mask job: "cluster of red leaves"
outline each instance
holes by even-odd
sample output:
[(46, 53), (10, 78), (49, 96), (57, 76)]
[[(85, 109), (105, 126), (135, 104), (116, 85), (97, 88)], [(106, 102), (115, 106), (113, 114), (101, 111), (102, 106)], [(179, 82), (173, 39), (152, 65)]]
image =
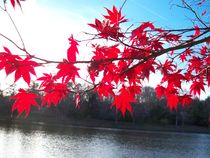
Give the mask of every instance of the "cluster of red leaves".
[(95, 19), (95, 24), (87, 24), (97, 30), (99, 33), (98, 35), (103, 38), (107, 38), (106, 39), (110, 37), (111, 38), (116, 39), (120, 37), (124, 37), (123, 33), (119, 32), (121, 31), (119, 25), (122, 23), (127, 22), (127, 19), (121, 14), (121, 10), (118, 11), (116, 7), (114, 5), (112, 9), (113, 10), (106, 9), (108, 13), (108, 15), (104, 15), (104, 18), (106, 18), (102, 21)]
[[(58, 72), (54, 75), (44, 73), (42, 77), (36, 79), (41, 82), (39, 89), (43, 91), (42, 102), (41, 104), (42, 106), (46, 104), (49, 108), (53, 103), (54, 107), (68, 95), (70, 91), (68, 87), (68, 82), (75, 82), (75, 78), (79, 76), (78, 69), (74, 64), (76, 61), (76, 55), (78, 52), (77, 46), (78, 46), (77, 42), (74, 39), (72, 35), (69, 39), (70, 43), (70, 46), (67, 51), (67, 59), (65, 59), (57, 65)], [(34, 67), (39, 66), (34, 60), (33, 62), (29, 56), (24, 59), (20, 58), (20, 56), (16, 55), (12, 55), (8, 48), (4, 47), (5, 52), (0, 52), (0, 69), (5, 69), (6, 74), (8, 75), (15, 71), (15, 82), (21, 77), (26, 81), (29, 86), (31, 81), (30, 78), (30, 74), (36, 75), (35, 70), (34, 72)], [(11, 98), (15, 100), (12, 110), (13, 112), (16, 108), (20, 115), (25, 111), (27, 117), (30, 111), (30, 106), (33, 105), (38, 106), (35, 100), (41, 97), (30, 92), (26, 92), (26, 91), (22, 89), (13, 97)], [(80, 99), (79, 92), (76, 96), (76, 105), (79, 106)]]
[(18, 55), (13, 55), (9, 49), (5, 47), (4, 48), (4, 52), (0, 52), (0, 70), (4, 69), (6, 73), (7, 76), (14, 72), (15, 74), (15, 82), (21, 78), (23, 78), (25, 82), (29, 85), (31, 80), (30, 74), (36, 75), (34, 68), (40, 65), (36, 62), (31, 60), (32, 58), (29, 56), (28, 56), (24, 59), (23, 59)]
[[(208, 77), (205, 72), (199, 76), (199, 80), (196, 76), (203, 69), (208, 67), (209, 58), (205, 58), (207, 48), (205, 45), (200, 48), (200, 54), (204, 56), (201, 58), (195, 54), (192, 54), (193, 48), (187, 48), (181, 53), (178, 56), (182, 62), (189, 61), (187, 69), (181, 69), (175, 64), (173, 60), (168, 59), (163, 62), (157, 62), (156, 57), (158, 57), (165, 48), (165, 44), (172, 45), (181, 42), (181, 34), (174, 34), (159, 28), (156, 28), (153, 23), (147, 22), (141, 24), (136, 28), (132, 30), (129, 39), (121, 32), (120, 31), (120, 23), (128, 21), (121, 15), (121, 10), (118, 12), (114, 6), (112, 11), (107, 9), (108, 14), (102, 22), (96, 19), (95, 24), (88, 24), (98, 32), (98, 36), (105, 39), (116, 39), (118, 44), (109, 46), (93, 45), (95, 50), (92, 59), (93, 62), (89, 65), (88, 71), (93, 82), (95, 82), (95, 78), (101, 74), (101, 82), (95, 89), (101, 97), (111, 95), (114, 99), (112, 105), (116, 105), (116, 110), (120, 110), (124, 116), (126, 110), (131, 112), (132, 108), (131, 103), (135, 101), (135, 95), (139, 94), (142, 86), (141, 84), (145, 79), (149, 79), (151, 73), (161, 72), (162, 76), (161, 83), (156, 88), (156, 93), (159, 98), (165, 97), (169, 106), (170, 110), (177, 109), (178, 104), (185, 105), (189, 105), (192, 100), (192, 95), (200, 95), (201, 91), (204, 91), (204, 86), (205, 84), (204, 79)], [(196, 24), (195, 31), (191, 37), (191, 42), (200, 35), (200, 29)], [(191, 84), (189, 94), (183, 92), (183, 83)], [(104, 26), (116, 29), (115, 34), (112, 32), (107, 33), (104, 29)], [(129, 43), (123, 44), (124, 38), (128, 39)], [(174, 51), (171, 52), (171, 57), (175, 56)], [(130, 91), (131, 87), (135, 87), (133, 91)], [(114, 89), (117, 89), (117, 93), (114, 93)], [(201, 62), (204, 58), (206, 62)], [(118, 88), (120, 84), (121, 88)], [(118, 59), (120, 60), (113, 60)]]
[[(160, 72), (162, 76), (162, 80), (156, 88), (156, 93), (159, 98), (166, 98), (170, 110), (177, 109), (178, 104), (185, 105), (189, 105), (192, 100), (192, 95), (200, 95), (201, 91), (205, 91), (206, 81), (210, 87), (209, 64), (210, 66), (209, 47), (209, 42), (200, 47), (199, 55), (195, 54), (192, 46), (185, 48), (182, 52), (178, 52), (178, 56), (172, 49), (169, 55), (171, 58), (164, 61), (158, 61), (157, 58), (163, 54), (169, 53), (165, 51), (168, 46), (175, 46), (183, 41), (181, 34), (175, 34), (157, 27), (152, 22), (144, 22), (131, 31), (129, 35), (122, 33), (121, 24), (127, 21), (120, 11), (114, 5), (112, 10), (106, 9), (108, 15), (104, 15), (102, 20), (96, 19), (94, 24), (87, 24), (97, 31), (97, 36), (101, 39), (110, 40), (115, 44), (110, 45), (92, 44), (93, 54), (88, 69), (89, 76), (93, 83), (95, 90), (101, 98), (110, 96), (114, 98), (112, 105), (124, 115), (126, 111), (132, 112), (132, 103), (135, 102), (135, 97), (141, 93), (142, 81), (150, 79), (150, 74)], [(69, 39), (70, 46), (67, 51), (67, 58), (57, 64), (57, 72), (55, 75), (49, 74), (45, 74), (37, 80), (41, 82), (39, 89), (44, 92), (42, 105), (47, 104), (48, 108), (52, 104), (56, 105), (70, 93), (69, 83), (75, 83), (76, 78), (80, 76), (78, 72), (79, 68), (75, 66), (76, 58), (79, 45), (72, 35)], [(24, 81), (30, 84), (30, 74), (36, 75), (33, 67), (40, 66), (28, 56), (24, 59), (17, 55), (12, 55), (8, 48), (4, 47), (5, 51), (0, 53), (0, 70), (4, 69), (7, 75), (15, 71), (15, 81), (22, 77)], [(13, 98), (15, 101), (12, 111), (16, 109), (21, 114), (25, 111), (27, 116), (31, 105), (39, 106), (35, 100), (39, 96), (21, 89)], [(188, 42), (192, 42), (201, 35), (201, 29), (196, 25), (193, 33), (189, 37)], [(174, 61), (174, 56), (179, 58), (181, 62), (186, 62), (186, 67), (180, 68)], [(190, 89), (188, 94), (183, 92), (183, 83), (190, 83)], [(80, 93), (78, 90), (75, 94), (76, 107), (79, 107), (80, 97)], [(14, 8), (17, 3), (21, 7), (19, 0), (10, 0)], [(96, 78), (100, 78), (100, 81), (96, 83)], [(23, 100), (27, 97), (27, 100)]]
[[(75, 61), (76, 63), (76, 54), (78, 53), (78, 49), (77, 48), (78, 44), (74, 39), (72, 35), (69, 39), (70, 43), (70, 46), (67, 51), (67, 59), (63, 59), (63, 62), (62, 62), (57, 65), (58, 72), (53, 76), (52, 74), (44, 74), (44, 76), (39, 78), (38, 80), (41, 81), (40, 88), (40, 89), (44, 91), (44, 94), (42, 104), (43, 105), (47, 104), (48, 108), (52, 104), (56, 105), (55, 106), (66, 97), (69, 93), (68, 83), (71, 82), (75, 83), (75, 78), (78, 77), (80, 77), (78, 72), (79, 68), (77, 68), (74, 64)], [(78, 106), (79, 101), (80, 99), (77, 93), (76, 98), (76, 105)], [(61, 79), (61, 83), (60, 81)]]

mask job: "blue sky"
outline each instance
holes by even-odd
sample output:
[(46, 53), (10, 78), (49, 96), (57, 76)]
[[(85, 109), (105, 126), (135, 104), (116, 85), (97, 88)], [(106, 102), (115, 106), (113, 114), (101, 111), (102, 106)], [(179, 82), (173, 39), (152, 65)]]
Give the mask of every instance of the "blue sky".
[[(189, 11), (176, 7), (175, 4), (180, 4), (180, 0), (127, 0), (123, 10), (124, 15), (130, 20), (130, 23), (137, 23), (145, 21), (149, 21), (153, 22), (158, 26), (162, 26), (171, 28), (173, 27), (177, 27), (181, 28), (187, 26), (192, 26), (190, 20), (187, 18), (193, 16)], [(119, 8), (123, 4), (124, 0), (88, 0), (90, 1), (84, 0), (58, 0), (60, 1), (54, 0), (40, 0), (36, 2), (41, 6), (45, 8), (52, 9), (56, 11), (64, 10), (68, 12), (73, 12), (79, 14), (85, 18), (94, 20), (94, 18), (100, 18), (101, 14), (105, 13), (104, 7), (110, 8), (114, 5)]]

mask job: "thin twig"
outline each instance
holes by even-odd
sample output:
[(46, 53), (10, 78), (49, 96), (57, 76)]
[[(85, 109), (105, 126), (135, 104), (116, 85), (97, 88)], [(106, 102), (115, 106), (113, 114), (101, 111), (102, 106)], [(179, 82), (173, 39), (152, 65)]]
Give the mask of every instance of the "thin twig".
[(128, 0), (124, 0), (124, 1), (120, 8), (120, 10), (121, 12), (123, 8), (127, 1)]
[[(7, 10), (6, 5), (5, 7), (5, 11), (13, 25), (22, 43), (23, 49), (26, 49), (23, 39), (16, 24), (10, 14)], [(29, 55), (30, 55), (30, 54), (29, 53)]]
[(206, 27), (208, 27), (202, 20), (198, 15), (194, 9), (184, 0), (182, 0), (182, 2), (186, 7), (188, 9), (193, 13), (200, 23), (204, 25)]

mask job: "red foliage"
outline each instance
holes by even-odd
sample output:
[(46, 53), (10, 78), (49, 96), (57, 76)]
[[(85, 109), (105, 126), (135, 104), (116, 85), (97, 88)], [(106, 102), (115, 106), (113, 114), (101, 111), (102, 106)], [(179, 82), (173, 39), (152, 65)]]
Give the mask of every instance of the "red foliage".
[(66, 97), (69, 92), (66, 84), (62, 83), (53, 83), (48, 91), (45, 91), (45, 93), (43, 97), (42, 105), (43, 105), (47, 104), (48, 108), (49, 106), (50, 108), (51, 104), (55, 104), (53, 105), (55, 106)]
[(15, 100), (15, 103), (13, 104), (12, 111), (16, 110), (17, 108), (17, 112), (21, 115), (25, 110), (26, 115), (27, 117), (30, 111), (31, 105), (33, 105), (39, 107), (39, 106), (35, 99), (38, 98), (39, 98), (39, 96), (33, 93), (27, 92), (25, 90), (21, 89), (19, 89), (19, 92), (11, 98)]
[[(132, 112), (132, 104), (135, 100), (136, 95), (140, 94), (143, 81), (150, 79), (151, 73), (161, 73), (162, 79), (155, 89), (158, 98), (166, 97), (167, 102), (170, 110), (177, 109), (178, 105), (189, 105), (194, 95), (200, 95), (203, 90), (205, 93), (205, 85), (210, 86), (209, 63), (210, 65), (209, 46), (210, 40), (208, 34), (204, 35), (208, 28), (201, 28), (198, 24), (187, 30), (165, 30), (161, 28), (157, 28), (154, 23), (148, 22), (140, 23), (136, 28), (123, 32), (121, 24), (128, 21), (121, 13), (122, 10), (113, 6), (112, 9), (105, 8), (107, 13), (102, 20), (96, 18), (94, 24), (87, 24), (98, 32), (93, 36), (99, 40), (92, 44), (93, 54), (90, 61), (78, 61), (77, 56), (79, 53), (78, 49), (79, 45), (76, 39), (72, 36), (68, 39), (70, 45), (68, 49), (66, 58), (59, 62), (55, 62), (41, 59), (31, 55), (24, 49), (20, 49), (27, 54), (25, 58), (13, 54), (8, 48), (4, 47), (4, 51), (0, 53), (0, 70), (5, 70), (7, 76), (14, 73), (15, 82), (21, 78), (29, 85), (31, 81), (31, 75), (36, 75), (34, 68), (41, 65), (31, 59), (42, 61), (46, 64), (52, 63), (56, 64), (56, 72), (54, 75), (45, 73), (36, 80), (41, 82), (39, 89), (43, 91), (43, 98), (42, 105), (47, 104), (48, 108), (52, 104), (55, 106), (71, 92), (75, 95), (76, 107), (79, 107), (81, 90), (76, 88), (75, 92), (70, 91), (73, 89), (68, 85), (76, 86), (76, 79), (80, 77), (78, 63), (88, 64), (89, 79), (87, 76), (88, 83), (92, 82), (91, 85), (100, 97), (113, 97), (112, 106), (116, 106), (116, 110), (120, 110), (124, 116), (126, 111)], [(27, 116), (31, 105), (39, 106), (36, 101), (37, 95), (21, 89), (16, 95), (11, 98), (16, 100), (13, 106), (12, 111), (16, 109), (21, 114), (25, 111)], [(183, 94), (183, 83), (191, 85), (188, 93)], [(13, 7), (17, 4), (21, 7), (20, 0), (10, 0)], [(167, 59), (158, 58), (167, 53)], [(197, 4), (200, 5), (206, 1), (202, 0)], [(108, 44), (103, 44), (105, 40)], [(201, 14), (206, 14), (206, 11)]]
[(15, 82), (21, 78), (22, 77), (27, 84), (30, 85), (30, 83), (31, 79), (30, 74), (36, 75), (34, 68), (40, 65), (34, 61), (30, 60), (33, 59), (29, 56), (28, 56), (24, 59), (17, 55), (12, 55), (12, 54), (8, 48), (4, 47), (5, 52), (1, 52), (0, 55), (0, 70), (3, 69), (5, 69), (6, 75), (8, 75), (12, 73), (13, 72), (15, 72)]
[(115, 105), (116, 106), (116, 110), (120, 110), (122, 113), (124, 117), (126, 111), (127, 109), (130, 113), (132, 110), (132, 108), (131, 103), (135, 101), (134, 98), (134, 96), (132, 92), (127, 88), (123, 86), (119, 91), (119, 95), (117, 95), (114, 97), (114, 101), (113, 101), (112, 105)]
[(76, 54), (79, 53), (78, 50), (77, 46), (80, 45), (74, 40), (73, 35), (68, 39), (70, 43), (70, 45), (71, 45), (67, 51), (67, 58), (69, 62), (75, 62), (76, 60)]
[(125, 19), (125, 16), (122, 16), (121, 11), (120, 9), (119, 12), (115, 6), (113, 6), (112, 11), (107, 8), (106, 8), (108, 15), (103, 16), (108, 20), (111, 21), (109, 22), (115, 26), (119, 26), (120, 22), (121, 23), (127, 22), (127, 19)]
[(76, 76), (79, 77), (79, 73), (78, 72), (79, 68), (75, 67), (72, 63), (70, 63), (64, 59), (64, 61), (62, 63), (58, 64), (57, 68), (59, 69), (59, 70), (56, 75), (55, 78), (57, 79), (61, 78), (63, 83), (68, 83), (71, 79), (71, 81), (75, 82), (75, 78)]

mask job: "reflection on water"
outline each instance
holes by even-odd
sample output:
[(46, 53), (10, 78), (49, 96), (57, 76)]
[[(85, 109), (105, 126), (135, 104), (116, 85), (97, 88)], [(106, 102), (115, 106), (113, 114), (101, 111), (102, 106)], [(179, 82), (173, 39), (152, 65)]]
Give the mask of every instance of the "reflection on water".
[(209, 157), (210, 153), (210, 135), (206, 134), (190, 134), (178, 133), (156, 132), (144, 132), (126, 131), (110, 130), (94, 129), (82, 128), (60, 127), (49, 127), (46, 129), (40, 126), (39, 129), (36, 127), (12, 128), (0, 127), (0, 158), (76, 158), (131, 158), (146, 157), (153, 158), (151, 157), (160, 158), (173, 158), (177, 157), (192, 158), (197, 157), (202, 158)]

